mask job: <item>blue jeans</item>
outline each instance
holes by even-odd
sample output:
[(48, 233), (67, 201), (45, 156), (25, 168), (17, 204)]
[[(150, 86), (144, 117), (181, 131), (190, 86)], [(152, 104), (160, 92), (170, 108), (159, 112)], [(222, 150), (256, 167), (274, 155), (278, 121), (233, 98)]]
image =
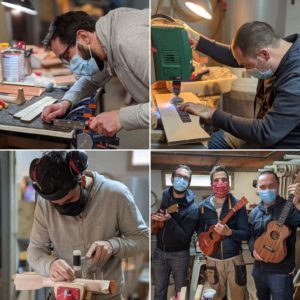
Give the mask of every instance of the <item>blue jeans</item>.
[(259, 267), (254, 267), (252, 275), (254, 279), (257, 292), (257, 296), (259, 300), (270, 300), (272, 295), (272, 300), (293, 300), (293, 274), (281, 274), (262, 272)]
[(222, 130), (220, 130), (213, 133), (212, 132), (211, 138), (208, 143), (208, 149), (232, 149), (232, 147), (228, 144), (224, 138), (224, 131)]
[(171, 271), (174, 278), (176, 295), (182, 287), (187, 285), (187, 274), (189, 262), (189, 250), (176, 252), (164, 252), (157, 248), (156, 247), (152, 260), (152, 271), (154, 282), (155, 287), (155, 291), (154, 300), (166, 300), (169, 282), (169, 278)]

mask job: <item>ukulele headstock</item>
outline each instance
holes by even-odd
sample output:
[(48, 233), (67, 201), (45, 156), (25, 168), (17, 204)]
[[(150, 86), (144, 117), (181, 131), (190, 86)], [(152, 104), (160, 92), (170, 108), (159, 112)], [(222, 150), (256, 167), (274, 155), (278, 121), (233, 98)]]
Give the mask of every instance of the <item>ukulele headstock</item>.
[(235, 204), (237, 205), (235, 205), (237, 210), (241, 209), (243, 207), (248, 203), (248, 199), (244, 196)]
[(179, 206), (178, 204), (174, 204), (170, 206), (166, 209), (166, 213), (170, 213), (168, 214), (174, 213), (179, 211)]

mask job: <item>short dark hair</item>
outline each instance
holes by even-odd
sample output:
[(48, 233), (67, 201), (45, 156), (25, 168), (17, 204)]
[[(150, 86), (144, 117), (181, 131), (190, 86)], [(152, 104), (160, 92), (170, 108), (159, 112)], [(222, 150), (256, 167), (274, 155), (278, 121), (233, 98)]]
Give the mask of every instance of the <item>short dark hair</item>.
[(277, 183), (279, 184), (279, 178), (275, 172), (271, 170), (265, 170), (261, 172), (260, 172), (258, 176), (258, 180), (259, 178), (259, 177), (266, 174), (270, 174), (273, 175)]
[(187, 170), (189, 173), (190, 181), (192, 176), (192, 171), (189, 166), (185, 165), (178, 165), (173, 169), (172, 173), (172, 177), (174, 177), (176, 173), (177, 168), (178, 169), (182, 169), (180, 168)]
[(40, 187), (44, 194), (51, 194), (60, 190), (64, 187), (70, 187), (70, 189), (75, 188), (79, 181), (80, 175), (77, 176), (72, 173), (66, 159), (67, 153), (66, 151), (50, 151), (48, 152), (44, 152), (41, 158), (37, 169), (36, 176), (37, 181)]
[(218, 166), (214, 166), (210, 173), (210, 181), (213, 182), (213, 177), (215, 173), (221, 172), (225, 172), (228, 180), (229, 180), (229, 174), (226, 168), (224, 167), (226, 166), (219, 165)]
[(271, 46), (276, 48), (278, 46), (280, 38), (275, 32), (273, 28), (268, 24), (263, 22), (257, 21), (249, 22), (242, 25), (237, 31), (232, 41), (232, 48), (239, 48), (245, 56), (255, 56), (261, 48)]
[(69, 46), (75, 46), (76, 42), (76, 34), (78, 30), (82, 29), (91, 32), (95, 32), (96, 19), (86, 13), (82, 11), (72, 11), (64, 14), (58, 15), (55, 19), (50, 25), (48, 33), (43, 42), (43, 45), (48, 48), (50, 48), (52, 40), (58, 37), (62, 43), (66, 44)]

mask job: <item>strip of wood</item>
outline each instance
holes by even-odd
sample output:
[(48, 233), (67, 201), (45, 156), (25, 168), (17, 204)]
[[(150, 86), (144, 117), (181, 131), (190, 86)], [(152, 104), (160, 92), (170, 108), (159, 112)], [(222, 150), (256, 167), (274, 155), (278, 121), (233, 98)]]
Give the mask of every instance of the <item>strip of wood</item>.
[[(201, 127), (199, 121), (199, 117), (189, 114), (191, 121), (186, 123), (182, 121), (176, 108), (170, 101), (174, 96), (173, 94), (169, 93), (167, 94), (158, 94), (154, 95), (158, 109), (160, 113), (161, 118), (168, 145), (173, 145), (199, 142), (208, 140), (210, 137), (206, 131)], [(192, 93), (186, 92), (188, 93), (181, 93), (180, 96), (186, 102), (200, 103), (200, 99)]]
[[(60, 283), (52, 281), (49, 277), (44, 277), (36, 273), (32, 272), (17, 274), (14, 277), (14, 283), (17, 290), (34, 290), (39, 289), (45, 287), (53, 287), (58, 285)], [(72, 282), (60, 282), (61, 286), (64, 286), (65, 284), (80, 283), (85, 284), (87, 291), (91, 291), (95, 293), (106, 294), (115, 293), (116, 289), (115, 288), (115, 281), (105, 280), (93, 280), (77, 278)]]
[(45, 103), (47, 103), (50, 99), (54, 99), (54, 98), (47, 96), (45, 97), (42, 98), (42, 99), (27, 107), (22, 110), (21, 110), (15, 114), (14, 115), (15, 118), (21, 118), (29, 113), (35, 109), (35, 108), (40, 106), (44, 104)]
[(0, 85), (0, 93), (17, 95), (18, 94), (18, 90), (19, 88), (23, 88), (25, 96), (41, 96), (41, 95), (45, 90), (45, 88), (41, 87), (34, 87), (22, 85), (1, 84)]
[(34, 119), (39, 115), (41, 114), (44, 108), (45, 107), (58, 101), (56, 100), (58, 99), (53, 98), (51, 99), (50, 99), (46, 102), (45, 102), (41, 105), (37, 107), (29, 113), (22, 117), (21, 116), (21, 121), (27, 122), (31, 122)]

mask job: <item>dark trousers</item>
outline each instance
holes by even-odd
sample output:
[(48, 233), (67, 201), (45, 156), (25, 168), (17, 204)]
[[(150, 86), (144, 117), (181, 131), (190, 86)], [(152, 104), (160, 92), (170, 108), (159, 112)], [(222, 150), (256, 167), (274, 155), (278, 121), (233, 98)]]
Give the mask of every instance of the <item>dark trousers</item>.
[(154, 282), (155, 287), (155, 291), (154, 300), (166, 300), (169, 282), (170, 273), (172, 272), (174, 278), (176, 295), (182, 287), (187, 285), (187, 275), (189, 260), (189, 250), (176, 252), (164, 252), (157, 248), (156, 248), (153, 255), (152, 264), (152, 271)]
[(270, 273), (264, 272), (258, 267), (254, 267), (252, 275), (254, 279), (257, 292), (257, 296), (259, 300), (270, 300), (272, 295), (272, 300), (293, 300), (293, 274), (279, 274), (268, 272)]

